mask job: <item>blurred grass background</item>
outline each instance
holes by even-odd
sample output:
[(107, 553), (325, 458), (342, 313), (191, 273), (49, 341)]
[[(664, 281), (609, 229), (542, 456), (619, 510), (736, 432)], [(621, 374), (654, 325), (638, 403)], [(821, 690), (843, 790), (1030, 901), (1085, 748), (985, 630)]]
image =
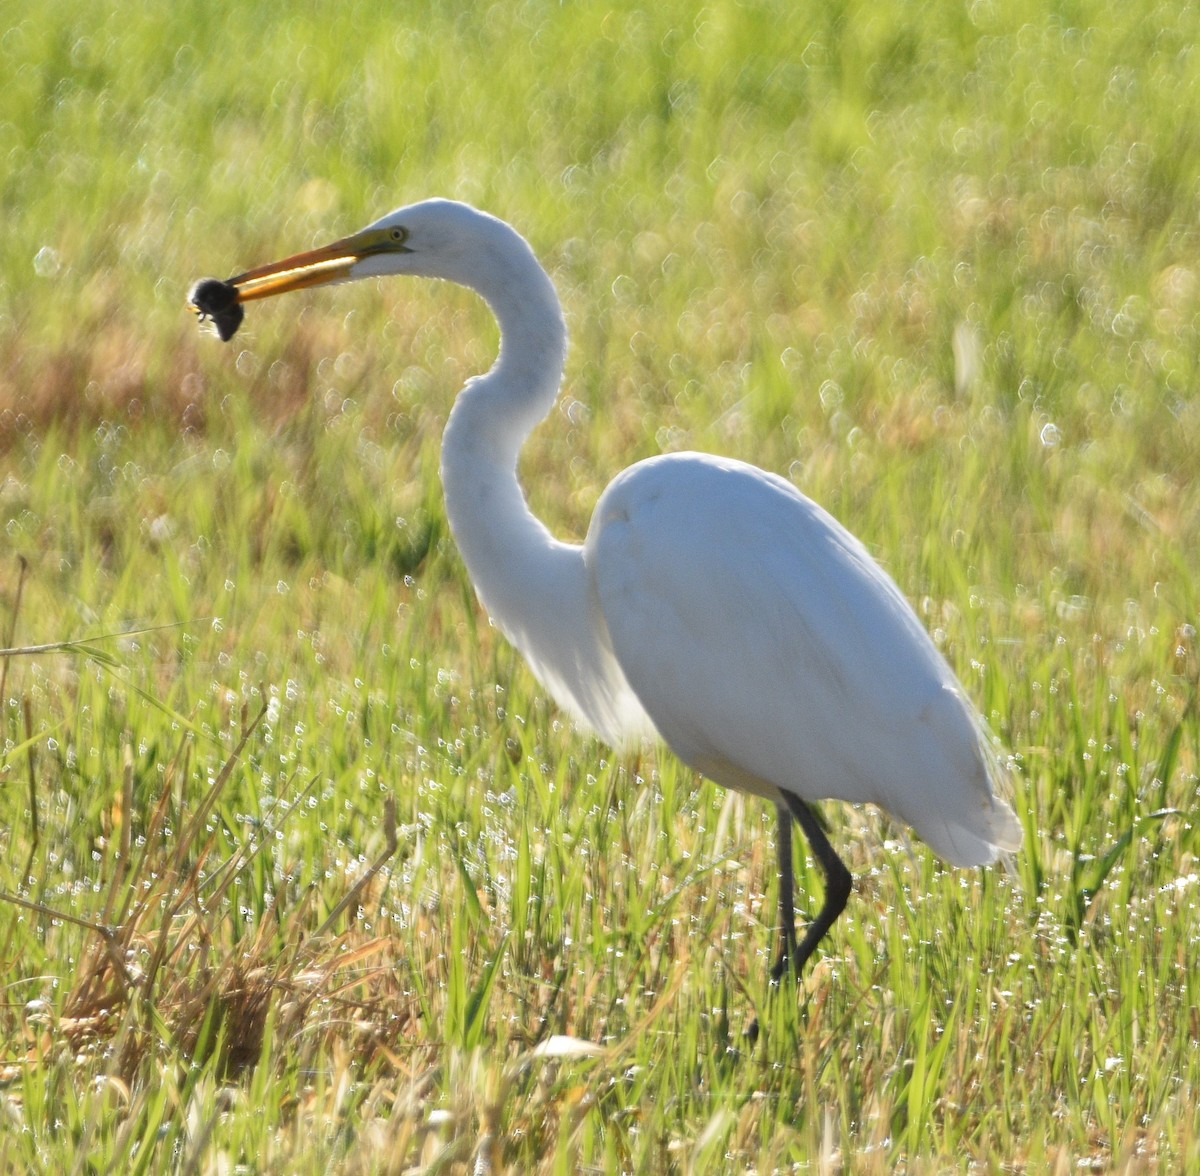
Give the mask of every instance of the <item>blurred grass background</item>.
[[(84, 651), (16, 656), (4, 663), (0, 822), (8, 910), (0, 910), (3, 1038), (0, 1159), (7, 1170), (459, 1171), (485, 1161), (517, 1171), (1034, 1170), (1186, 1168), (1196, 1153), (1196, 603), (1200, 160), (1196, 10), (1175, 5), (832, 3), (477, 5), (158, 4), (122, 9), (54, 0), (3, 7), (0, 234), (0, 602), (8, 646), (88, 639)], [(560, 534), (581, 536), (600, 488), (635, 458), (690, 446), (743, 457), (788, 475), (862, 537), (908, 594), (1014, 758), (1030, 842), (1009, 875), (948, 872), (876, 813), (828, 806), (834, 836), (858, 878), (851, 906), (801, 992), (767, 1001), (775, 900), (769, 813), (699, 781), (654, 748), (621, 760), (565, 724), (478, 610), (444, 523), (436, 445), (455, 388), (492, 361), (496, 329), (474, 297), (449, 287), (372, 283), (254, 309), (230, 348), (200, 334), (182, 306), (189, 282), (293, 253), (429, 194), (468, 199), (527, 234), (561, 290), (573, 340), (562, 407), (534, 437), (522, 467), (533, 505)], [(395, 835), (396, 851), (360, 891), (351, 887)], [(756, 1011), (768, 1030), (752, 1053), (739, 1035)]]

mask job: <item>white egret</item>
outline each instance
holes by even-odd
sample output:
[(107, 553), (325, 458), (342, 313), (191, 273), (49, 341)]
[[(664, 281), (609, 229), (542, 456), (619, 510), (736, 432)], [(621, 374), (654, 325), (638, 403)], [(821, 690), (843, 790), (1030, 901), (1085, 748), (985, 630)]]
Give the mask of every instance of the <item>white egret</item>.
[[(618, 475), (601, 495), (583, 544), (558, 541), (529, 509), (516, 473), (521, 445), (557, 400), (568, 337), (556, 289), (525, 240), (506, 223), (459, 203), (432, 199), (394, 212), (352, 236), (221, 282), (209, 278), (192, 289), (192, 308), (214, 319), (224, 339), (236, 331), (246, 302), (307, 287), (386, 274), (450, 280), (479, 292), (499, 321), (502, 342), (496, 364), (458, 393), (445, 429), (440, 467), (448, 520), (482, 605), (559, 704), (613, 745), (657, 733), (686, 764), (718, 783), (774, 802), (779, 818), (781, 932), (775, 979), (790, 965), (798, 974), (847, 902), (853, 882), (809, 804), (825, 798), (874, 803), (910, 826), (943, 858), (960, 867), (986, 864), (1021, 845), (1022, 826), (997, 787), (1000, 770), (975, 711), (899, 589), (856, 538), (787, 480), (750, 465), (699, 453), (675, 453), (642, 460)], [(825, 876), (823, 906), (798, 944), (793, 909), (792, 817), (800, 825)]]

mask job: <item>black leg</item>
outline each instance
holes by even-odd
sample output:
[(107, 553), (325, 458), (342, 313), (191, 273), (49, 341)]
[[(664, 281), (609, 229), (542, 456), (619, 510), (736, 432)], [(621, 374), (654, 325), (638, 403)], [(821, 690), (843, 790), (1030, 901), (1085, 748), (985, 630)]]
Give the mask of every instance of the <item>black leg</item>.
[[(811, 807), (797, 796), (784, 793), (786, 803), (777, 803), (780, 888), (779, 902), (780, 922), (780, 950), (771, 972), (772, 982), (778, 982), (790, 964), (797, 978), (823, 937), (844, 910), (852, 889), (852, 875), (833, 849)], [(824, 902), (817, 917), (809, 926), (802, 942), (797, 943), (794, 910), (794, 883), (792, 817), (799, 823), (824, 874), (825, 882)], [(753, 1044), (759, 1036), (759, 1025), (756, 1017), (746, 1029), (745, 1036)]]
[[(794, 973), (798, 976), (823, 937), (844, 910), (852, 889), (852, 876), (833, 848), (813, 811), (807, 803), (793, 794), (784, 793), (786, 804), (804, 832), (814, 855), (821, 867), (825, 878), (824, 902), (816, 919), (810, 924), (802, 941), (796, 946), (794, 919), (790, 918), (784, 923), (781, 956), (787, 951)], [(781, 884), (787, 890), (787, 908), (790, 916), (792, 905), (792, 876), (791, 841), (789, 829), (786, 860), (781, 862)], [(784, 807), (779, 805), (781, 826), (787, 824)], [(781, 830), (780, 841), (781, 854), (786, 844)], [(781, 916), (784, 911), (784, 898), (781, 893)]]
[(773, 981), (778, 982), (788, 966), (789, 961), (797, 957), (797, 941), (795, 925), (792, 820), (792, 813), (785, 804), (780, 803), (776, 805), (778, 823), (777, 827), (780, 882), (779, 899), (780, 934), (779, 954), (772, 968), (771, 976)]

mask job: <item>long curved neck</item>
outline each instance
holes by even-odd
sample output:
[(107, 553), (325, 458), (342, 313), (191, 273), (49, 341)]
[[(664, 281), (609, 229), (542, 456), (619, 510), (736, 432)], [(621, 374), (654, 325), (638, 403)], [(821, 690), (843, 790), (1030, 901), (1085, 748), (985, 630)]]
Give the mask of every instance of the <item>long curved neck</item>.
[[(457, 497), (459, 477), (477, 473), (480, 460), (497, 467), (514, 476), (519, 452), (530, 432), (547, 415), (556, 400), (564, 366), (567, 335), (558, 297), (549, 278), (529, 253), (529, 266), (514, 267), (511, 283), (489, 272), (489, 281), (474, 286), (487, 301), (500, 326), (501, 344), (497, 362), (487, 374), (470, 381), (458, 396), (447, 423), (443, 447), (443, 476), (450, 479), (445, 487), (449, 510), (454, 511), (449, 499)], [(471, 453), (470, 467), (461, 469), (454, 459), (458, 453)], [(515, 297), (509, 290), (521, 291)]]
[(503, 239), (464, 280), (485, 298), (500, 323), (501, 345), (497, 362), (487, 374), (468, 383), (455, 401), (443, 437), (441, 473), (449, 523), (479, 598), (495, 624), (518, 649), (555, 700), (614, 744), (650, 729), (650, 723), (614, 659), (604, 621), (593, 598), (583, 546), (558, 541), (530, 511), (517, 476), (518, 455), (529, 433), (548, 414), (557, 397), (564, 366), (567, 334), (557, 293), (526, 243), (513, 231)]
[(517, 477), (518, 454), (531, 431), (548, 414), (557, 397), (564, 365), (567, 335), (557, 291), (523, 240), (513, 234), (512, 247), (494, 255), (471, 285), (486, 299), (500, 326), (501, 344), (498, 360), (488, 373), (469, 382), (458, 396), (449, 417), (443, 438), (441, 471), (449, 523), (482, 602), (502, 624), (505, 620), (504, 585), (521, 566), (520, 559), (544, 552), (551, 537), (543, 524), (530, 511)]

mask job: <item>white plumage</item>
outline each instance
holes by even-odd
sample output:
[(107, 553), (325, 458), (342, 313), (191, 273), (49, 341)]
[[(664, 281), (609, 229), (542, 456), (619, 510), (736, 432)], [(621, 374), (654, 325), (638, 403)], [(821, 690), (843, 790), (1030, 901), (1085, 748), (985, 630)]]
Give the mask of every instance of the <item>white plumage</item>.
[[(515, 472), (521, 446), (559, 394), (567, 334), (555, 289), (526, 242), (510, 226), (464, 205), (436, 199), (399, 210), (349, 238), (230, 279), (240, 304), (296, 288), (381, 274), (408, 274), (455, 281), (481, 293), (499, 320), (502, 343), (496, 366), (461, 391), (444, 432), (442, 476), (450, 525), (482, 604), (559, 703), (615, 745), (656, 732), (684, 761), (716, 782), (770, 799), (780, 813), (782, 943), (775, 976), (790, 962), (798, 971), (844, 906), (851, 881), (807, 805), (822, 798), (874, 803), (908, 824), (943, 858), (962, 867), (989, 863), (1022, 843), (1021, 825), (997, 787), (999, 771), (977, 714), (897, 586), (846, 529), (784, 479), (743, 463), (691, 452), (651, 458), (626, 469), (605, 489), (582, 546), (556, 540), (529, 510)], [(799, 946), (792, 921), (791, 816), (807, 834), (829, 882), (823, 908)]]
[(779, 793), (877, 804), (916, 829), (939, 855), (959, 866), (983, 865), (1021, 842), (1014, 814), (995, 796), (979, 724), (949, 669), (900, 592), (860, 543), (828, 514), (784, 480), (747, 465), (694, 453), (651, 459), (628, 469), (611, 484), (598, 505), (584, 550), (620, 666), (660, 734), (682, 759), (717, 782), (780, 801)]

